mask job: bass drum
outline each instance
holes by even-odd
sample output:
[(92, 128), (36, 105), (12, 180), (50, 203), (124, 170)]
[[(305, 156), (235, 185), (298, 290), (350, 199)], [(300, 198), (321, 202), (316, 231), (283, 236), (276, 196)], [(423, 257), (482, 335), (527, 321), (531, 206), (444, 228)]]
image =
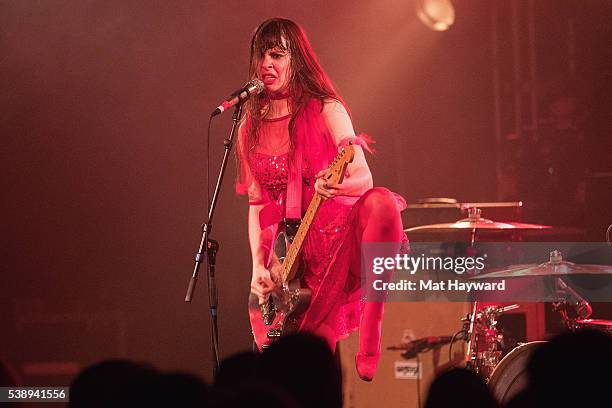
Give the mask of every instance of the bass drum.
[(517, 394), (526, 388), (527, 384), (527, 364), (529, 359), (535, 350), (545, 343), (545, 341), (536, 341), (523, 344), (515, 348), (501, 360), (492, 373), (489, 379), (488, 384), (491, 391), (494, 396), (501, 405), (505, 405)]

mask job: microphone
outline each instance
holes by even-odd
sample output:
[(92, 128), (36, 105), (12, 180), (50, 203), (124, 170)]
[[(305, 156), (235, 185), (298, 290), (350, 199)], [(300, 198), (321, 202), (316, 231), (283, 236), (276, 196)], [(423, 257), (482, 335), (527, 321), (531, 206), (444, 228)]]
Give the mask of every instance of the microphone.
[(388, 350), (405, 350), (402, 356), (407, 359), (416, 357), (416, 355), (424, 351), (447, 344), (451, 342), (453, 336), (430, 336), (420, 339), (414, 340), (408, 343), (403, 343), (399, 345), (395, 345), (387, 347)]
[(231, 96), (215, 109), (211, 116), (215, 116), (222, 113), (231, 107), (244, 102), (252, 96), (261, 93), (264, 89), (264, 84), (260, 79), (255, 78), (246, 83), (243, 87), (231, 94)]

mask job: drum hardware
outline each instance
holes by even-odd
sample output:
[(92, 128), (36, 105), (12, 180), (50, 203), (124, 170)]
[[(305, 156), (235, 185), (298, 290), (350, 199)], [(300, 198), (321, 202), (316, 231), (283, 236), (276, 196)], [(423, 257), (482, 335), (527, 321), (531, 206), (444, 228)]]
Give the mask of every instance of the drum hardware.
[(497, 328), (497, 318), (503, 313), (520, 307), (516, 304), (505, 306), (493, 305), (482, 308), (479, 312), (479, 302), (474, 302), (471, 313), (462, 319), (463, 323), (464, 337), (468, 342), (466, 355), (467, 363), (467, 367), (487, 380), (501, 359), (503, 344), (503, 335)]
[(476, 371), (477, 371), (476, 365), (477, 357), (477, 349), (474, 345), (477, 341), (477, 335), (475, 331), (476, 325), (478, 321), (476, 316), (477, 316), (478, 301), (475, 301), (472, 306), (472, 311), (467, 317), (463, 319), (464, 327), (463, 325), (464, 330), (466, 329), (464, 337), (467, 341), (467, 351), (466, 353), (467, 367)]
[(554, 311), (559, 313), (565, 326), (570, 330), (574, 330), (578, 329), (578, 322), (582, 321), (590, 316), (592, 312), (592, 309), (590, 305), (587, 301), (581, 301), (571, 302), (563, 300), (552, 303), (553, 312)]
[(574, 330), (586, 329), (595, 330), (599, 330), (604, 332), (612, 336), (612, 321), (607, 320), (595, 319), (576, 319), (574, 326)]
[(557, 277), (555, 280), (557, 294), (560, 299), (556, 302), (552, 302), (553, 310), (559, 312), (562, 318), (564, 323), (569, 330), (577, 330), (577, 320), (586, 319), (590, 317), (592, 313), (592, 308), (586, 299), (585, 299), (562, 279), (561, 277)]

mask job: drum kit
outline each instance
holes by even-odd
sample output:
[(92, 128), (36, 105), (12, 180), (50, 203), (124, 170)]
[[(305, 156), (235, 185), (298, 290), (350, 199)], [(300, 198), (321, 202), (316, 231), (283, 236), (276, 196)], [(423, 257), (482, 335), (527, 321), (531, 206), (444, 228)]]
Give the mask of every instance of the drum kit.
[[(478, 302), (474, 302), (471, 314), (463, 320), (471, 322), (466, 335), (468, 342), (466, 359), (468, 367), (487, 380), (490, 388), (499, 402), (503, 405), (527, 385), (526, 368), (530, 355), (546, 341), (534, 341), (520, 344), (502, 358), (501, 343), (504, 337), (497, 329), (497, 316), (509, 310), (520, 307), (519, 305), (503, 307), (496, 306), (478, 307)], [(607, 265), (579, 265), (563, 260), (559, 251), (552, 251), (549, 261), (538, 265), (511, 267), (504, 271), (493, 272), (484, 276), (477, 276), (472, 279), (489, 278), (512, 278), (540, 276), (553, 278), (556, 285), (558, 300), (552, 303), (553, 310), (559, 313), (568, 330), (592, 329), (606, 332), (612, 335), (612, 321), (589, 318), (593, 312), (589, 302), (566, 283), (562, 277), (584, 275), (605, 275), (612, 276), (612, 267)]]
[[(526, 367), (531, 354), (546, 341), (534, 341), (523, 343), (504, 354), (504, 333), (498, 327), (498, 319), (502, 314), (521, 307), (520, 304), (503, 305), (472, 301), (471, 310), (463, 319), (462, 337), (467, 343), (465, 358), (466, 366), (484, 378), (488, 383), (494, 395), (502, 405), (507, 402), (527, 385)], [(473, 276), (469, 279), (513, 279), (527, 277), (544, 277), (554, 282), (557, 301), (552, 302), (553, 310), (559, 313), (568, 330), (593, 329), (604, 331), (612, 335), (612, 321), (596, 319), (590, 319), (592, 310), (587, 300), (581, 297), (564, 279), (585, 275), (606, 275), (612, 278), (612, 266), (577, 264), (563, 260), (560, 252), (555, 250), (550, 253), (550, 259), (546, 263), (510, 266), (494, 272)], [(424, 225), (406, 229), (405, 233), (424, 232), (446, 232), (462, 230), (470, 231), (470, 244), (475, 245), (477, 230), (509, 231), (548, 230), (551, 226), (513, 222), (497, 222), (481, 217), (481, 210), (477, 208), (469, 208), (468, 217), (451, 223)]]

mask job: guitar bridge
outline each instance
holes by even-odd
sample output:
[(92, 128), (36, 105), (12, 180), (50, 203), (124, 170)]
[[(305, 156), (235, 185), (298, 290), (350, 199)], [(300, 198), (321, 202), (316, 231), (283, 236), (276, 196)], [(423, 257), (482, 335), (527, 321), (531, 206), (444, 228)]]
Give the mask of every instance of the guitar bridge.
[(262, 316), (263, 323), (268, 326), (272, 324), (276, 315), (276, 310), (273, 302), (271, 296), (268, 301), (260, 305), (260, 308)]

